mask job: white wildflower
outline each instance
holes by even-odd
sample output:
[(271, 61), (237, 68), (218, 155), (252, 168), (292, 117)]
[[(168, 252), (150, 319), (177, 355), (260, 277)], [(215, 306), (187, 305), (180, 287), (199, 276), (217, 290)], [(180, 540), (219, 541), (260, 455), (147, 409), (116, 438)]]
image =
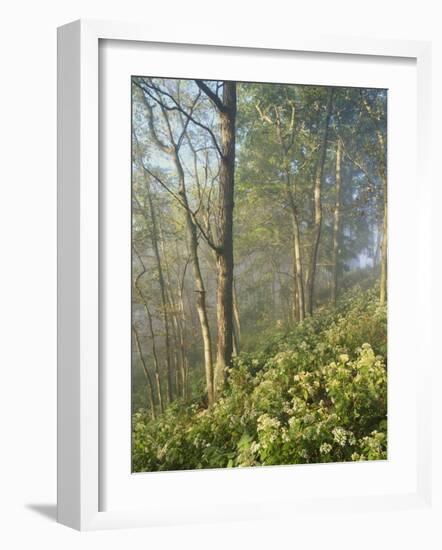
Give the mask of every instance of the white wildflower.
[(326, 455), (324, 454), (328, 454), (332, 449), (332, 446), (328, 443), (324, 443), (320, 445), (320, 453)]
[(335, 441), (341, 446), (345, 446), (347, 439), (347, 435), (346, 430), (341, 427), (337, 427), (332, 430), (332, 433)]

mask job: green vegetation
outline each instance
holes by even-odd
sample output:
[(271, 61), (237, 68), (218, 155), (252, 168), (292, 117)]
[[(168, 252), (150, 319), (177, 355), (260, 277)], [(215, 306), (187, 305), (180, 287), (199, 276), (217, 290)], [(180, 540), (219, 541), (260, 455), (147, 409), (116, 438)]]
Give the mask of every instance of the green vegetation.
[(158, 418), (152, 420), (148, 409), (140, 408), (133, 413), (133, 471), (179, 470), (207, 468), (387, 459), (387, 324), (386, 305), (379, 303), (377, 288), (364, 290), (356, 286), (344, 294), (335, 307), (323, 307), (301, 322), (277, 328), (261, 337), (259, 346), (254, 343), (254, 351), (243, 351), (233, 360), (223, 392), (211, 407), (207, 408), (207, 396), (202, 387), (199, 398), (173, 401)]

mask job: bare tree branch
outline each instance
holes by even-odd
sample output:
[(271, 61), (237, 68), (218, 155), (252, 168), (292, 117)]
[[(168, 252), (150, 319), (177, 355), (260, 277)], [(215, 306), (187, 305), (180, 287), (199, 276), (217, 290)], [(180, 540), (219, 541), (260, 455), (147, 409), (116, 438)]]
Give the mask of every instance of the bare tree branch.
[[(219, 155), (223, 158), (223, 153), (219, 145), (216, 137), (214, 133), (210, 128), (194, 118), (192, 114), (185, 110), (173, 96), (172, 94), (154, 85), (151, 81), (147, 84), (144, 79), (142, 85), (134, 81), (135, 85), (145, 94), (168, 111), (176, 111), (180, 112), (194, 124), (203, 129), (209, 134), (216, 149)], [(160, 99), (154, 95), (149, 88), (150, 88), (159, 94), (164, 96), (171, 100), (174, 106), (167, 105)]]
[(219, 252), (219, 247), (214, 243), (205, 230), (199, 222), (194, 211), (188, 206), (184, 202), (178, 193), (174, 192), (161, 178), (142, 163), (142, 166), (145, 172), (150, 176), (166, 190), (179, 204), (183, 208), (191, 215), (193, 221), (197, 227), (203, 237), (207, 243), (214, 251)]
[(274, 121), (262, 110), (259, 102), (255, 104), (255, 107), (262, 120), (268, 122), (268, 123), (273, 125), (274, 123)]
[(207, 96), (214, 104), (220, 112), (228, 112), (226, 107), (218, 95), (212, 91), (208, 85), (202, 80), (195, 79), (195, 82), (197, 85)]

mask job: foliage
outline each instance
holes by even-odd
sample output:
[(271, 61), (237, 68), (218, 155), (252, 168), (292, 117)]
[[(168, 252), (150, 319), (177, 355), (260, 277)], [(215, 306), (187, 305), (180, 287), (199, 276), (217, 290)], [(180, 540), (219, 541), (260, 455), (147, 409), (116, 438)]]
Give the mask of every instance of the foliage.
[(387, 459), (387, 432), (386, 307), (379, 305), (376, 289), (369, 290), (353, 289), (345, 294), (336, 307), (319, 309), (314, 316), (287, 329), (277, 328), (265, 340), (258, 351), (239, 354), (229, 372), (227, 388), (212, 408), (206, 409), (203, 397), (190, 402), (174, 401), (160, 417), (152, 421), (147, 410), (140, 409), (133, 414), (133, 471), (181, 470), (189, 469)]

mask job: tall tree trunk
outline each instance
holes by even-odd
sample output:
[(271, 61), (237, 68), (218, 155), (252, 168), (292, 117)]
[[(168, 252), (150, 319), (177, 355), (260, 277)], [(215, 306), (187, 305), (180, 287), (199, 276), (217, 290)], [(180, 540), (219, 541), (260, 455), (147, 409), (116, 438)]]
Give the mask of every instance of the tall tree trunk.
[(220, 138), (222, 155), (220, 164), (219, 183), (220, 216), (219, 223), (219, 248), (217, 254), (217, 360), (214, 379), (215, 393), (222, 389), (226, 379), (226, 368), (231, 365), (233, 346), (233, 271), (234, 267), (233, 250), (233, 224), (234, 190), (235, 146), (236, 98), (236, 82), (224, 81), (223, 88), (223, 108), (220, 112)]
[(183, 365), (184, 367), (184, 380), (183, 395), (184, 399), (188, 399), (188, 369), (187, 346), (186, 314), (185, 310), (184, 301), (184, 296), (183, 298), (184, 290), (185, 280), (187, 268), (187, 261), (184, 269), (179, 286), (178, 287), (178, 301), (179, 315), (180, 337), (180, 344), (182, 349), (182, 353), (184, 361)]
[[(299, 322), (300, 320), (299, 297), (297, 283), (297, 265), (295, 255), (293, 251), (292, 258), (293, 280), (293, 288), (292, 295), (293, 293), (292, 314), (292, 322)], [(293, 248), (294, 250), (294, 245)]]
[(294, 270), (295, 283), (294, 298), (297, 302), (297, 316), (299, 321), (303, 321), (305, 317), (305, 303), (303, 281), (303, 275), (301, 255), (300, 236), (299, 224), (296, 209), (292, 209), (292, 220), (293, 242)]
[(383, 217), (382, 230), (381, 251), (380, 249), (381, 257), (380, 292), (379, 299), (380, 303), (383, 304), (387, 301), (387, 274), (388, 252), (388, 192), (386, 166), (386, 159), (387, 151), (384, 136), (377, 123), (375, 120), (376, 128), (376, 133), (379, 146), (381, 153), (380, 166), (379, 171), (382, 183), (383, 197)]
[(306, 310), (310, 316), (313, 312), (313, 302), (317, 260), (322, 224), (322, 207), (321, 196), (323, 176), (327, 147), (329, 124), (332, 110), (333, 88), (329, 86), (327, 96), (327, 100), (326, 113), (318, 163), (316, 174), (314, 189), (314, 219), (313, 238), (309, 269), (306, 284), (307, 299)]
[(236, 340), (237, 346), (237, 353), (239, 353), (240, 344), (241, 340), (241, 330), (240, 315), (237, 294), (235, 281), (233, 281), (233, 302), (234, 324), (234, 332)]
[[(178, 396), (182, 395), (182, 384), (181, 386), (182, 379), (181, 375), (182, 369), (182, 358), (180, 352), (179, 338), (178, 334), (179, 330), (177, 326), (176, 312), (173, 294), (170, 286), (170, 282), (167, 265), (167, 260), (164, 258), (164, 265), (166, 277), (166, 295), (168, 306), (168, 316), (170, 324), (170, 334), (172, 343), (171, 348), (171, 352), (172, 372), (174, 379), (174, 395)], [(161, 247), (164, 255), (164, 248), (162, 243)]]
[(387, 296), (387, 255), (388, 250), (387, 246), (388, 238), (388, 220), (387, 197), (387, 191), (386, 178), (383, 186), (384, 190), (383, 209), (383, 225), (382, 230), (381, 253), (381, 264), (380, 287), (380, 303), (383, 304), (386, 302)]
[(146, 312), (148, 317), (149, 329), (152, 341), (152, 350), (154, 361), (155, 373), (155, 377), (159, 407), (162, 414), (164, 411), (164, 403), (162, 390), (160, 373), (158, 356), (156, 348), (155, 334), (153, 328), (153, 323), (152, 316), (146, 301), (144, 303)]
[(234, 325), (232, 344), (232, 356), (234, 357), (238, 356), (239, 352), (239, 348), (237, 336), (236, 331), (236, 329)]
[(175, 320), (179, 345), (180, 357), (179, 367), (180, 369), (180, 374), (181, 394), (183, 398), (187, 398), (187, 388), (186, 386), (187, 382), (186, 377), (187, 364), (186, 347), (181, 318), (180, 319), (179, 314), (181, 317), (181, 310), (179, 310), (175, 316)]
[(184, 302), (180, 291), (179, 300), (179, 304), (180, 318), (179, 322), (180, 328), (180, 342), (181, 352), (183, 359), (183, 398), (186, 399), (188, 398), (188, 367), (187, 348), (186, 344), (185, 323), (185, 317)]
[(172, 403), (173, 397), (173, 380), (171, 359), (170, 340), (168, 309), (168, 303), (166, 293), (166, 288), (158, 242), (158, 228), (155, 209), (153, 202), (149, 179), (146, 177), (146, 186), (151, 218), (151, 239), (157, 266), (158, 275), (160, 287), (160, 291), (163, 314), (165, 337), (166, 358), (167, 380), (167, 389), (168, 401)]
[(295, 320), (302, 321), (305, 317), (305, 305), (303, 275), (301, 253), (300, 234), (298, 214), (293, 189), (291, 176), (288, 170), (286, 172), (286, 193), (290, 210), (292, 230), (293, 250), (293, 308)]
[(333, 238), (332, 261), (332, 279), (331, 300), (334, 305), (336, 305), (338, 290), (338, 276), (340, 268), (339, 261), (340, 234), (341, 226), (341, 193), (342, 175), (341, 171), (342, 153), (342, 143), (340, 139), (337, 140), (336, 157), (335, 191), (335, 205), (333, 215)]
[(383, 194), (383, 222), (381, 248), (381, 264), (380, 287), (380, 303), (383, 304), (387, 301), (387, 274), (388, 252), (388, 193), (386, 167), (386, 149), (382, 132), (378, 129), (378, 141), (384, 156), (381, 162), (381, 166), (380, 173), (382, 182)]
[(203, 342), (206, 385), (208, 398), (208, 403), (209, 407), (214, 403), (214, 393), (213, 358), (212, 357), (212, 343), (209, 323), (207, 311), (206, 292), (201, 270), (198, 251), (198, 239), (197, 228), (191, 214), (187, 196), (184, 172), (181, 162), (177, 153), (174, 156), (179, 180), (179, 193), (184, 206), (191, 258), (193, 269), (195, 282), (196, 304)]
[(387, 154), (387, 149), (384, 134), (379, 123), (379, 119), (376, 115), (372, 107), (362, 93), (362, 102), (367, 112), (372, 119), (374, 124), (378, 143), (380, 156), (379, 163), (379, 174), (382, 182), (383, 196), (383, 217), (382, 228), (381, 253), (381, 262), (380, 291), (379, 300), (382, 305), (387, 301), (387, 276), (388, 236), (388, 203), (387, 194), (388, 190), (387, 183), (387, 168), (386, 164)]
[(150, 403), (152, 420), (155, 420), (156, 416), (155, 411), (155, 405), (153, 387), (152, 381), (147, 366), (142, 349), (139, 337), (138, 332), (135, 327), (135, 325), (132, 325), (132, 329), (134, 334), (137, 350), (141, 361), (144, 375), (147, 383), (148, 393)]
[(183, 336), (182, 325), (180, 317), (181, 313), (175, 299), (174, 286), (172, 282), (167, 254), (165, 248), (165, 239), (163, 227), (163, 220), (161, 214), (159, 217), (160, 224), (161, 248), (164, 259), (164, 263), (167, 285), (167, 294), (170, 307), (170, 311), (175, 345), (174, 350), (176, 370), (176, 382), (177, 394), (184, 398), (186, 393), (185, 386), (185, 370), (187, 361)]

